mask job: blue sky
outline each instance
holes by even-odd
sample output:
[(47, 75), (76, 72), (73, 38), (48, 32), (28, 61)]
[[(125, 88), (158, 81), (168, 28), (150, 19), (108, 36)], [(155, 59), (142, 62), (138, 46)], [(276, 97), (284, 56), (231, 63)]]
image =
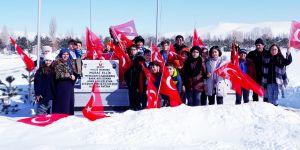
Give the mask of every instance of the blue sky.
[[(204, 1), (200, 0), (160, 0), (160, 6), (161, 12), (160, 16), (159, 29), (160, 33), (180, 31), (192, 31), (194, 26), (199, 27), (214, 25), (220, 22), (254, 23), (268, 21), (287, 21), (296, 20), (300, 21), (300, 0), (222, 0), (224, 1), (208, 0)], [(134, 19), (139, 34), (155, 34), (156, 0), (91, 0), (92, 4), (92, 30), (97, 34), (108, 35), (108, 26), (115, 25)], [(76, 35), (84, 35), (86, 26), (90, 25), (90, 0), (42, 0), (42, 10), (41, 29), (43, 33), (48, 33), (49, 29), (49, 25), (51, 18), (56, 18), (58, 33), (72, 32)], [(37, 14), (37, 0), (1, 0), (0, 4), (1, 8), (0, 10), (1, 18), (0, 27), (7, 26), (10, 31), (24, 31), (26, 27), (28, 32), (36, 32)]]

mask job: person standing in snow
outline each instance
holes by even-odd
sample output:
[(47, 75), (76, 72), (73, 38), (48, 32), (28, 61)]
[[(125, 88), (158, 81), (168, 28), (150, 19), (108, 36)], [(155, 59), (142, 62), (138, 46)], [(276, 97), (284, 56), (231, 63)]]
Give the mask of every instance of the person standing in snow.
[[(240, 48), (238, 54), (239, 52), (239, 67), (243, 73), (247, 74), (248, 75), (252, 78), (255, 78), (256, 75), (255, 70), (254, 64), (252, 60), (246, 58), (247, 54), (247, 50), (242, 48)], [(236, 100), (235, 104), (241, 104), (241, 100), (243, 96), (244, 103), (248, 103), (249, 101), (249, 90), (242, 88), (242, 95), (240, 95), (236, 93)]]
[(162, 51), (161, 49), (160, 53), (165, 63), (166, 62), (168, 61), (168, 57), (170, 49), (170, 42), (167, 40), (165, 40), (160, 43)]
[(144, 61), (145, 61), (143, 57), (138, 54), (140, 54), (138, 51), (136, 46), (134, 45), (132, 45), (129, 50), (129, 56), (133, 64), (125, 73), (124, 76), (124, 78), (128, 87), (128, 92), (130, 107), (131, 110), (137, 111), (142, 109), (146, 107), (146, 87), (145, 82), (146, 78), (143, 72), (142, 67), (140, 63), (144, 63)]
[(34, 83), (35, 99), (37, 103), (36, 111), (36, 115), (47, 114), (51, 114), (52, 112), (52, 103), (55, 97), (55, 93), (54, 76), (54, 69), (52, 65), (53, 59), (54, 61), (54, 55), (53, 57), (52, 53), (49, 53), (43, 57), (45, 62), (41, 65), (39, 69), (36, 71), (34, 79)]
[(144, 55), (144, 51), (147, 49), (144, 47), (145, 42), (144, 38), (141, 36), (136, 36), (133, 40), (134, 43), (137, 47), (139, 53), (141, 53), (139, 54), (143, 56)]
[(217, 104), (223, 104), (223, 96), (225, 95), (226, 91), (226, 84), (225, 80), (221, 77), (214, 73), (214, 71), (223, 65), (224, 65), (224, 61), (221, 56), (223, 54), (218, 46), (214, 46), (210, 48), (209, 53), (209, 58), (206, 63), (207, 74), (206, 85), (207, 90), (206, 91), (206, 95), (208, 96), (209, 104), (210, 105), (214, 105), (215, 103), (215, 96), (216, 98)]
[(181, 35), (177, 35), (175, 38), (175, 42), (177, 42), (173, 45), (176, 53), (179, 54), (180, 54), (181, 50), (186, 47), (187, 47), (184, 43), (184, 37)]
[[(200, 54), (204, 62), (204, 64), (206, 64), (206, 60), (207, 61), (209, 57), (208, 50), (205, 46), (203, 49), (202, 47), (202, 50)], [(201, 99), (200, 102), (201, 100), (201, 105), (207, 105), (207, 96), (205, 91), (204, 91), (202, 92), (201, 93)]]
[[(255, 42), (256, 49), (253, 51), (249, 52), (249, 55), (248, 53), (247, 58), (253, 61), (255, 66), (255, 70), (256, 74), (255, 78), (253, 78), (259, 85), (263, 86), (262, 81), (263, 73), (262, 75), (263, 70), (262, 68), (263, 58), (267, 53), (267, 52), (264, 47), (265, 44), (261, 38), (258, 38)], [(258, 94), (253, 92), (253, 101), (259, 101)], [(265, 95), (263, 99), (264, 102), (268, 102), (268, 99)], [(266, 88), (265, 86), (264, 88)]]
[(287, 79), (285, 67), (290, 64), (291, 64), (292, 60), (292, 58), (290, 48), (288, 48), (285, 59), (281, 52), (279, 45), (274, 44), (270, 47), (269, 51), (266, 56), (263, 57), (263, 62), (262, 66), (263, 70), (262, 83), (265, 85), (266, 89), (266, 94), (269, 101), (269, 103), (271, 103), (276, 106), (278, 105), (279, 86), (283, 85), (286, 86), (287, 84)]
[[(201, 92), (205, 91), (204, 90), (204, 80), (206, 77), (206, 69), (205, 64), (203, 61), (203, 60), (200, 55), (201, 49), (199, 46), (193, 46), (190, 51), (191, 55), (187, 60), (184, 65), (183, 71), (185, 74), (185, 84), (187, 97), (189, 106), (199, 106), (200, 104), (200, 102)], [(206, 104), (202, 104), (200, 105), (204, 105)]]
[(60, 52), (58, 56), (59, 57), (54, 63), (56, 90), (56, 98), (54, 102), (53, 113), (60, 113), (65, 114), (74, 115), (74, 85), (76, 80), (79, 76), (80, 72), (80, 68), (75, 67), (77, 66), (81, 66), (81, 64), (77, 64), (75, 63), (80, 63), (82, 61), (77, 61), (72, 59), (69, 49), (63, 48)]

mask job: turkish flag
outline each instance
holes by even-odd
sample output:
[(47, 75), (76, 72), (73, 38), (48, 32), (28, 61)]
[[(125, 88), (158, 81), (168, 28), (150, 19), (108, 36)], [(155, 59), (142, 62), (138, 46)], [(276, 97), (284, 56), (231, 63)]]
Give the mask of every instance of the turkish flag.
[(43, 114), (45, 115), (41, 115), (33, 117), (26, 118), (18, 120), (16, 121), (19, 122), (20, 122), (32, 125), (39, 126), (43, 127), (53, 123), (54, 122), (61, 119), (70, 116), (66, 114), (47, 114), (49, 115)]
[(149, 70), (145, 67), (143, 63), (140, 63), (142, 67), (144, 73), (147, 78), (148, 83), (146, 93), (148, 101), (147, 102), (147, 109), (155, 108), (159, 108), (160, 106), (160, 101), (157, 90), (154, 85), (155, 78)]
[(112, 58), (117, 58), (119, 61), (119, 77), (120, 81), (123, 81), (124, 73), (132, 66), (132, 62), (128, 55), (118, 46), (117, 45), (113, 45), (113, 48), (112, 48), (114, 52)]
[(182, 57), (182, 56), (177, 54), (177, 53), (170, 51), (168, 55), (168, 62), (172, 62), (176, 60), (184, 61), (184, 57)]
[(117, 38), (119, 42), (124, 46), (122, 47), (129, 48), (133, 45), (133, 44), (132, 40), (129, 39), (124, 35), (125, 34), (118, 30), (115, 30), (116, 35), (117, 33)]
[(115, 26), (111, 26), (111, 28), (115, 28), (113, 29), (117, 30), (121, 32), (126, 36), (138, 36), (135, 26), (134, 21), (132, 20), (130, 21), (129, 21), (125, 23), (118, 25)]
[(21, 47), (18, 46), (14, 40), (15, 39), (13, 39), (10, 37), (11, 42), (14, 46), (17, 52), (21, 57), (26, 66), (26, 68), (30, 73), (33, 69), (34, 71), (35, 66), (33, 60), (26, 55), (23, 51)]
[(99, 90), (97, 81), (95, 81), (92, 88), (92, 96), (91, 96), (89, 101), (86, 105), (82, 111), (83, 115), (88, 119), (92, 121), (103, 118), (108, 117), (110, 116), (106, 116), (104, 112), (104, 108), (102, 104), (102, 98), (101, 100), (100, 90)]
[(292, 21), (291, 25), (290, 36), (290, 44), (289, 42), (290, 47), (292, 47), (296, 49), (300, 50), (300, 23), (295, 21)]
[[(238, 50), (236, 45), (234, 41), (231, 46), (232, 47), (231, 54), (231, 63), (238, 67), (239, 69), (239, 61)], [(237, 93), (237, 94), (241, 95), (242, 93), (240, 85), (235, 83), (236, 82), (232, 82), (232, 89), (234, 89)]]
[(231, 63), (228, 63), (220, 67), (216, 70), (214, 72), (218, 75), (231, 81), (233, 85), (237, 85), (239, 87), (243, 87), (244, 89), (251, 90), (256, 93), (260, 96), (263, 96), (265, 92), (263, 88), (254, 81), (251, 77), (246, 74), (245, 74), (235, 65)]
[(87, 28), (86, 29), (86, 41), (87, 53), (87, 57), (89, 60), (93, 60), (94, 52), (96, 52), (98, 56), (98, 59), (102, 57), (102, 54), (104, 50), (104, 46), (101, 41), (99, 37), (92, 32)]
[(193, 46), (198, 46), (202, 48), (206, 46), (205, 45), (201, 38), (199, 37), (198, 36), (196, 29), (194, 29), (193, 44)]
[(161, 80), (159, 91), (159, 93), (169, 96), (170, 100), (170, 106), (173, 107), (180, 105), (182, 102), (178, 91), (174, 83), (173, 82), (169, 73), (165, 66), (163, 68)]
[(155, 43), (152, 43), (151, 45), (152, 49), (151, 60), (153, 63), (155, 61), (159, 63), (159, 64), (161, 68), (164, 64), (164, 61), (160, 53), (158, 48)]

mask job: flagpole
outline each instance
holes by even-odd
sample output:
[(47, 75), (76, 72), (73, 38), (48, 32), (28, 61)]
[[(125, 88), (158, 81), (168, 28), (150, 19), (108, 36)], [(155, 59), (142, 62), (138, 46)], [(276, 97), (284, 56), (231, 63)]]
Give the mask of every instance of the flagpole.
[(158, 14), (159, 8), (158, 10), (159, 6), (159, 0), (157, 0), (157, 4), (156, 13), (156, 45), (158, 42)]
[(41, 6), (42, 0), (38, 0), (38, 16), (37, 31), (37, 68), (39, 68), (40, 64), (40, 49), (41, 45), (40, 36), (40, 22), (41, 10)]
[(90, 29), (92, 32), (92, 0), (90, 0)]

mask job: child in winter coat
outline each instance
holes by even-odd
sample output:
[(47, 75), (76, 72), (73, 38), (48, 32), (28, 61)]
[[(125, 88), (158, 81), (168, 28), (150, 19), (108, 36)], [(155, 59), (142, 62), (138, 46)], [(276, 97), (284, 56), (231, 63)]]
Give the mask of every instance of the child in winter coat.
[(34, 81), (35, 99), (37, 103), (36, 111), (36, 115), (47, 114), (53, 113), (52, 112), (52, 101), (53, 101), (55, 97), (55, 93), (54, 76), (55, 76), (54, 69), (52, 65), (53, 59), (54, 61), (54, 55), (53, 57), (52, 53), (47, 53), (49, 54), (45, 55), (44, 60), (45, 61), (41, 67), (37, 70), (35, 76)]
[(206, 87), (207, 89), (206, 94), (208, 97), (209, 101), (209, 105), (214, 105), (215, 103), (215, 98), (216, 96), (217, 104), (223, 104), (223, 97), (225, 94), (226, 85), (225, 80), (213, 72), (224, 64), (224, 60), (220, 56), (223, 54), (218, 46), (214, 46), (210, 48), (209, 53), (209, 58), (206, 63), (207, 74)]
[(290, 53), (290, 48), (288, 49), (286, 55), (286, 59), (282, 54), (279, 46), (275, 44), (273, 44), (270, 48), (268, 53), (263, 59), (263, 75), (262, 82), (265, 86), (266, 84), (266, 95), (269, 101), (269, 103), (271, 103), (276, 106), (278, 105), (279, 86), (283, 85), (286, 86), (287, 82), (287, 78), (285, 68), (287, 65), (291, 64), (292, 60), (291, 51)]
[[(247, 54), (247, 51), (248, 50), (240, 48), (242, 49), (239, 49), (239, 67), (243, 73), (247, 74), (248, 75), (252, 78), (254, 79), (257, 77), (255, 77), (256, 75), (255, 68), (254, 64), (252, 60), (246, 58)], [(249, 90), (242, 88), (242, 95), (240, 95), (236, 93), (236, 104), (241, 104), (241, 100), (243, 96), (244, 103), (248, 103), (249, 101)]]
[(187, 60), (184, 65), (185, 80), (187, 80), (183, 83), (185, 83), (186, 90), (188, 102), (189, 107), (190, 106), (196, 106), (200, 105), (200, 102), (201, 92), (205, 91), (204, 90), (204, 80), (206, 77), (206, 70), (204, 62), (200, 55), (201, 49), (199, 46), (193, 46), (190, 51), (191, 55)]

